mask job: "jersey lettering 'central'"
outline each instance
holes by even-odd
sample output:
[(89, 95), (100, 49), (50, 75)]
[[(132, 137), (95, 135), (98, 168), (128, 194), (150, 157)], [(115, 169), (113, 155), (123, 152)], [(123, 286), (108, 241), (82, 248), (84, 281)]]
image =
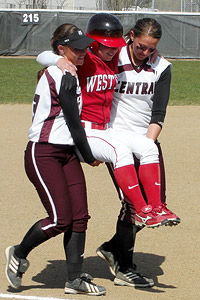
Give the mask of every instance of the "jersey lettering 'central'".
[(112, 89), (113, 84), (113, 80), (115, 80), (115, 76), (110, 74), (98, 74), (100, 75), (90, 76), (92, 77), (87, 77), (87, 92), (101, 91), (108, 90)]
[(136, 94), (147, 95), (152, 94), (154, 93), (155, 83), (156, 82), (147, 83), (149, 82), (134, 82), (118, 81), (117, 86), (116, 85), (115, 91), (116, 93), (127, 94)]

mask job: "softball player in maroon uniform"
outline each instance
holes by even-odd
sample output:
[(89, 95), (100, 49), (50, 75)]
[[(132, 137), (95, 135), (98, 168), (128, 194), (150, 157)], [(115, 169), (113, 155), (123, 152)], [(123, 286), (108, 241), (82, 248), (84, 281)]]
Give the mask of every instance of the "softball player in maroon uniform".
[[(79, 161), (74, 151), (74, 145), (75, 143), (85, 161), (92, 166), (97, 166), (100, 162), (96, 161), (92, 154), (79, 116), (82, 102), (80, 86), (78, 80), (69, 73), (63, 76), (61, 71), (55, 65), (48, 68), (39, 81), (36, 90), (32, 108), (32, 125), (29, 131), (29, 141), (25, 153), (25, 169), (28, 177), (35, 187), (43, 205), (48, 215), (48, 217), (38, 221), (30, 228), (19, 245), (8, 247), (6, 250), (6, 257), (7, 261), (6, 270), (6, 275), (10, 285), (14, 288), (20, 288), (23, 273), (28, 269), (29, 265), (27, 257), (31, 250), (51, 238), (61, 233), (64, 233), (64, 248), (66, 255), (68, 278), (65, 285), (65, 293), (69, 293), (73, 294), (82, 293), (92, 295), (101, 295), (106, 293), (105, 288), (93, 283), (91, 276), (82, 272), (82, 268), (85, 239), (85, 233), (89, 217), (87, 206), (86, 189), (84, 175)], [(55, 30), (52, 40), (52, 47), (56, 53), (68, 58), (74, 65), (83, 65), (87, 47), (93, 40), (85, 35), (80, 29), (71, 24), (63, 24)]]

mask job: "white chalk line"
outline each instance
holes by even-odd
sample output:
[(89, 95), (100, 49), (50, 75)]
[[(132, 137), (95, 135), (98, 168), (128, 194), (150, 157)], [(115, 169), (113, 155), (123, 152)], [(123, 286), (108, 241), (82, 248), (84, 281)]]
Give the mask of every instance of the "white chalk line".
[(16, 299), (20, 299), (35, 300), (76, 300), (74, 299), (59, 298), (49, 297), (45, 297), (29, 296), (24, 296), (12, 294), (1, 294), (0, 292), (0, 298)]

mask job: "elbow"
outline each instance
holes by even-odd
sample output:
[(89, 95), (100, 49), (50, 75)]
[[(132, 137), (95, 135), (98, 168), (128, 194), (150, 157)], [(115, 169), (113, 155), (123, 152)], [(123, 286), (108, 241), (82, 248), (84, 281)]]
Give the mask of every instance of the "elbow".
[(36, 62), (39, 64), (43, 66), (43, 64), (41, 62), (41, 54), (39, 54), (36, 59)]

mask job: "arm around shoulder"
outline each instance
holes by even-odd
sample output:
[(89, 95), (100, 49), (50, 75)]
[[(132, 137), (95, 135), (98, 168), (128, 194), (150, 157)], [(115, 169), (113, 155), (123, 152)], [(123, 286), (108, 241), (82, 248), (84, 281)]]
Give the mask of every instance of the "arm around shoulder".
[[(95, 161), (95, 157), (94, 159), (92, 152), (88, 143), (85, 131), (83, 127), (80, 119), (78, 106), (77, 102), (76, 87), (76, 78), (71, 75), (68, 73), (62, 77), (62, 80), (60, 90), (59, 97), (64, 115), (65, 117), (66, 123), (68, 127), (75, 144), (79, 150), (85, 162), (92, 165)], [(73, 85), (71, 81), (70, 83), (69, 88), (65, 89), (66, 83), (62, 82), (67, 80), (68, 79), (64, 76), (72, 77)]]
[(37, 56), (36, 60), (37, 62), (38, 63), (43, 66), (46, 67), (53, 65), (57, 65), (58, 60), (63, 57), (61, 56), (60, 56), (56, 54), (55, 54), (51, 51), (45, 51), (41, 53)]

